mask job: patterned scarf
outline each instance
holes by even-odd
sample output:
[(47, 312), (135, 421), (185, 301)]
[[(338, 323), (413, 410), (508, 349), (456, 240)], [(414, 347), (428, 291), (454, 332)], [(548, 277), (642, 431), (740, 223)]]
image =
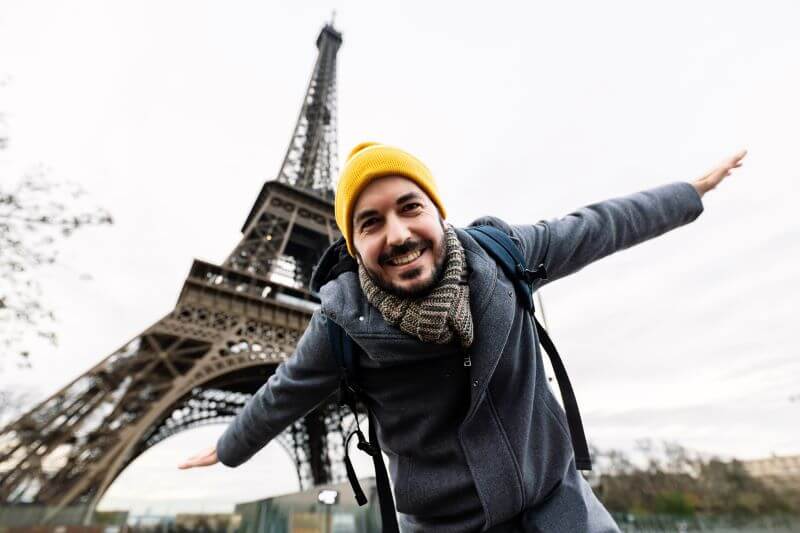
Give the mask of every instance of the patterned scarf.
[(469, 302), (469, 287), (467, 281), (467, 271), (464, 250), (452, 226), (447, 225), (445, 229), (446, 261), (444, 273), (438, 285), (423, 297), (414, 299), (401, 298), (383, 290), (370, 278), (363, 265), (359, 265), (359, 276), (361, 287), (368, 301), (380, 311), (385, 320), (408, 334), (416, 337), (425, 342), (444, 344), (450, 342), (455, 334), (463, 347), (469, 347), (473, 340), (473, 324)]

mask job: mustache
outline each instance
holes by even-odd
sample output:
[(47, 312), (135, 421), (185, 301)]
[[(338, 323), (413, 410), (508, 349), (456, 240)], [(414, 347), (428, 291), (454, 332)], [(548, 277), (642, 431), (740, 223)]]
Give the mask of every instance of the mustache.
[(427, 241), (417, 240), (413, 241), (409, 240), (400, 245), (392, 246), (389, 251), (381, 254), (378, 259), (380, 264), (384, 264), (388, 261), (397, 257), (399, 257), (418, 250), (421, 250), (430, 245)]

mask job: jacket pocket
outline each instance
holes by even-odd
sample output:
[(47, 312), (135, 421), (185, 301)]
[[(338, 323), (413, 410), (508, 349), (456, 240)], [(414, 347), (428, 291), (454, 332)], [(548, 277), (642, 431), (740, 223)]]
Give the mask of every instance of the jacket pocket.
[(403, 513), (409, 513), (410, 504), (409, 499), (408, 476), (408, 471), (411, 466), (411, 462), (409, 458), (401, 455), (397, 455), (397, 467), (395, 479), (393, 480), (394, 486), (395, 503), (397, 511)]
[(466, 466), (445, 458), (431, 460), (415, 457), (399, 457), (395, 498), (397, 510), (402, 513), (423, 517), (461, 516), (475, 512), (480, 506), (471, 475)]
[(533, 437), (537, 443), (534, 448), (536, 452), (531, 458), (534, 475), (528, 482), (531, 489), (529, 493), (528, 506), (540, 506), (558, 492), (558, 488), (571, 467), (574, 454), (565, 412), (553, 394), (548, 390), (544, 390), (536, 396), (540, 404), (537, 410), (537, 418)]
[(566, 417), (566, 413), (552, 392), (546, 390), (542, 396), (545, 406), (550, 413), (556, 420), (565, 433), (568, 441), (570, 439), (570, 448), (571, 446), (570, 434)]
[(562, 485), (563, 479), (559, 479), (555, 484), (534, 506), (528, 509), (534, 510), (542, 507), (554, 497)]

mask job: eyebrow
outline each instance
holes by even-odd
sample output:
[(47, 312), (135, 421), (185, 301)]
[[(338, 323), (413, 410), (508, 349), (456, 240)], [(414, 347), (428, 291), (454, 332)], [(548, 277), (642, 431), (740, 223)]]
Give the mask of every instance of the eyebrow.
[[(417, 192), (414, 191), (404, 194), (397, 198), (396, 205), (400, 205), (410, 200), (415, 199), (420, 199), (423, 197)], [(354, 225), (356, 225), (365, 218), (370, 216), (377, 215), (378, 211), (373, 209), (369, 209), (360, 212), (356, 215), (354, 221)]]

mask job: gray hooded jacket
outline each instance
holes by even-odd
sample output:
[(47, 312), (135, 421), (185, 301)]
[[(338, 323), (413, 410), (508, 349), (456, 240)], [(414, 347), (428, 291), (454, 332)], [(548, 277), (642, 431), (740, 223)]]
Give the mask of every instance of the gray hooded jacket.
[[(475, 339), (467, 354), (456, 342), (445, 345), (425, 343), (388, 324), (363, 295), (356, 272), (344, 272), (320, 287), (321, 308), (314, 313), (292, 357), (285, 361), (251, 399), (217, 442), (219, 460), (230, 467), (243, 463), (289, 425), (337, 391), (339, 370), (329, 344), (325, 320), (335, 320), (363, 350), (359, 382), (373, 402), (379, 442), (387, 455), (402, 531), (476, 532), (514, 520), (524, 531), (603, 532), (619, 529), (576, 469), (564, 411), (550, 391), (544, 372), (538, 338), (529, 313), (518, 304), (513, 286), (490, 256), (463, 230), (455, 229), (466, 253)], [(703, 203), (691, 183), (677, 182), (587, 206), (561, 218), (525, 225), (510, 225), (492, 216), (477, 220), (472, 225), (491, 224), (507, 231), (520, 246), (531, 270), (543, 262), (549, 279), (535, 281), (534, 289), (575, 272), (596, 260), (693, 221), (703, 210)], [(470, 355), (472, 367), (464, 367), (464, 356)]]

